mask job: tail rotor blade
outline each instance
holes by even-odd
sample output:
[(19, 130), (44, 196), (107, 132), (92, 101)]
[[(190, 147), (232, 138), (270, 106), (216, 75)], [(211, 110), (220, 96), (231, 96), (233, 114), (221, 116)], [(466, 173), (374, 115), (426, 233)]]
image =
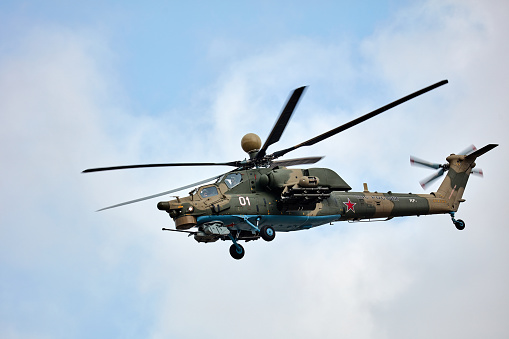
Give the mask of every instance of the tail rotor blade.
[(426, 178), (426, 179), (420, 181), (420, 184), (423, 189), (424, 189), (431, 183), (440, 177), (445, 173), (445, 171), (442, 167), (441, 169), (431, 176)]
[(410, 159), (411, 166), (412, 165), (416, 165), (430, 168), (437, 169), (441, 168), (442, 166), (441, 164), (433, 163), (420, 159), (416, 157), (411, 156)]
[(477, 150), (477, 149), (473, 144), (471, 145), (470, 146), (459, 153), (457, 154), (460, 155), (468, 155)]
[(479, 168), (480, 169), (475, 168), (477, 169), (473, 169), (471, 172), (471, 174), (472, 174), (482, 177), (484, 176), (483, 171), (483, 170)]

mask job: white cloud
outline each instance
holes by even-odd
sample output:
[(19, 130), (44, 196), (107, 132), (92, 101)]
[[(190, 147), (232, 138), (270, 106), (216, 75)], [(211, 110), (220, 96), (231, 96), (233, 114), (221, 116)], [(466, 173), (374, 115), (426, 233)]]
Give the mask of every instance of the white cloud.
[[(1, 242), (2, 271), (10, 276), (2, 282), (0, 334), (22, 337), (115, 336), (170, 337), (303, 337), (429, 337), (434, 336), (505, 337), (509, 329), (504, 323), (508, 301), (502, 288), (508, 283), (503, 209), (505, 145), (507, 71), (504, 66), (505, 5), (430, 1), (413, 5), (400, 12), (364, 42), (318, 42), (300, 38), (234, 62), (217, 82), (196, 95), (195, 105), (187, 110), (150, 117), (127, 110), (120, 87), (108, 71), (112, 56), (104, 39), (92, 33), (46, 30), (30, 34), (10, 56), (2, 58), (0, 65), (2, 187)], [(443, 78), (449, 78), (450, 84), (322, 144), (295, 152), (295, 156), (314, 154), (328, 156), (321, 165), (336, 169), (356, 189), (367, 179), (371, 189), (417, 190), (417, 180), (429, 173), (408, 167), (410, 152), (436, 162), (473, 142), (478, 146), (495, 141), (502, 145), (477, 161), (487, 174), (485, 180), (471, 179), (460, 215), (467, 223), (467, 230), (458, 233), (445, 215), (367, 224), (339, 224), (291, 234), (278, 234), (274, 243), (246, 243), (247, 256), (239, 262), (228, 257), (228, 243), (199, 244), (183, 235), (160, 232), (171, 220), (150, 201), (94, 215), (95, 208), (168, 189), (215, 174), (217, 169), (180, 169), (107, 173), (88, 176), (78, 174), (85, 167), (152, 161), (229, 161), (243, 156), (239, 143), (243, 134), (254, 131), (265, 139), (290, 90), (301, 85), (311, 85), (282, 139), (271, 151), (297, 143)], [(206, 115), (206, 123), (196, 121)]]
[[(215, 281), (206, 285), (216, 293), (199, 293), (198, 301), (186, 296), (181, 300), (173, 294), (168, 298), (163, 319), (178, 317), (178, 321), (161, 326), (161, 335), (171, 333), (181, 323), (191, 327), (195, 320), (186, 306), (177, 311), (173, 305), (190, 303), (205, 314), (224, 314), (238, 306), (245, 316), (233, 317), (232, 332), (241, 332), (248, 337), (257, 337), (264, 333), (271, 333), (278, 337), (334, 337), (347, 335), (357, 337), (426, 337), (444, 334), (466, 337), (478, 337), (498, 320), (501, 325), (505, 313), (498, 306), (484, 300), (495, 300), (500, 290), (491, 291), (492, 279), (507, 283), (507, 270), (492, 271), (493, 266), (481, 267), (479, 263), (495, 259), (486, 252), (495, 239), (506, 234), (486, 213), (504, 210), (496, 193), (496, 182), (502, 177), (500, 159), (504, 152), (502, 146), (479, 159), (478, 163), (492, 172), (484, 181), (472, 178), (466, 194), (467, 201), (458, 214), (468, 222), (467, 231), (458, 234), (447, 216), (414, 218), (378, 224), (336, 225), (336, 231), (321, 229), (289, 235), (283, 234), (262, 253), (255, 253), (263, 244), (250, 245), (242, 267), (230, 268), (228, 263), (214, 261), (215, 275), (198, 263), (190, 265)], [(279, 110), (284, 99), (272, 101), (271, 97), (301, 84), (292, 85), (293, 79), (307, 78), (328, 83), (367, 83), (367, 72), (373, 77), (373, 83), (384, 85), (383, 95), (372, 99), (366, 94), (367, 104), (355, 90), (347, 106), (359, 101), (359, 110), (349, 115), (342, 109), (329, 105), (324, 109), (322, 98), (331, 97), (341, 91), (335, 88), (316, 96), (310, 94), (316, 89), (311, 85), (278, 147), (282, 148), (306, 139), (348, 120), (406, 94), (445, 78), (451, 80), (449, 84), (363, 126), (360, 133), (354, 130), (305, 152), (327, 154), (328, 165), (353, 179), (351, 183), (359, 188), (361, 182), (372, 177), (378, 185), (391, 182), (401, 190), (417, 190), (417, 180), (429, 174), (408, 167), (408, 155), (414, 152), (433, 161), (442, 161), (450, 152), (457, 152), (473, 142), (480, 146), (490, 142), (503, 142), (508, 139), (498, 126), (499, 111), (508, 106), (503, 95), (493, 93), (488, 83), (505, 83), (505, 70), (499, 74), (479, 72), (480, 66), (503, 64), (495, 31), (482, 25), (495, 25), (490, 12), (499, 10), (488, 6), (479, 12), (474, 4), (429, 2), (415, 5), (400, 13), (362, 44), (363, 66), (347, 57), (356, 54), (354, 45), (345, 50), (317, 43), (310, 48), (306, 42), (298, 41), (237, 62), (216, 86), (217, 105), (213, 105), (218, 128), (228, 147), (220, 146), (227, 154), (233, 153), (242, 134), (249, 131), (246, 126), (256, 125), (269, 131), (277, 113), (261, 104), (268, 101)], [(201, 326), (223, 337), (234, 336), (230, 331), (221, 332), (215, 318), (199, 317)], [(203, 291), (191, 272), (186, 277), (192, 291)], [(489, 332), (496, 336), (508, 332), (507, 326), (492, 326)], [(495, 251), (501, 259), (508, 254), (503, 245), (497, 243)], [(201, 331), (179, 331), (179, 336), (192, 337)], [(253, 316), (264, 326), (250, 328)], [(327, 72), (335, 65), (349, 72)], [(231, 302), (223, 301), (236, 293), (242, 296)], [(488, 101), (492, 110), (477, 111)], [(473, 318), (480, 319), (481, 323), (466, 323)], [(320, 113), (310, 109), (322, 106)], [(452, 313), (460, 316), (449, 321)], [(264, 283), (270, 275), (271, 284)], [(325, 85), (318, 90), (327, 91)], [(246, 278), (246, 266), (250, 271)], [(500, 304), (507, 305), (505, 298)]]
[[(0, 111), (2, 115), (0, 151), (2, 160), (1, 203), (3, 211), (1, 215), (2, 298), (1, 309), (3, 334), (13, 337), (48, 336), (62, 336), (62, 332), (72, 333), (81, 331), (88, 311), (93, 308), (94, 296), (103, 293), (93, 290), (92, 286), (99, 287), (96, 280), (111, 267), (117, 267), (130, 243), (129, 228), (112, 230), (112, 220), (106, 215), (99, 218), (92, 212), (100, 196), (113, 197), (112, 191), (116, 191), (115, 197), (125, 191), (123, 182), (113, 178), (98, 177), (94, 182), (85, 180), (79, 173), (85, 165), (97, 161), (121, 161), (123, 155), (115, 154), (112, 141), (105, 133), (106, 120), (120, 117), (109, 108), (112, 103), (108, 101), (110, 83), (97, 60), (108, 52), (94, 34), (56, 29), (41, 29), (29, 32), (20, 40), (16, 50), (2, 57), (0, 68)], [(117, 244), (117, 249), (107, 254), (113, 243)], [(80, 313), (82, 319), (71, 319)], [(113, 294), (106, 298), (119, 298)], [(101, 267), (95, 266), (98, 261), (102, 263)]]

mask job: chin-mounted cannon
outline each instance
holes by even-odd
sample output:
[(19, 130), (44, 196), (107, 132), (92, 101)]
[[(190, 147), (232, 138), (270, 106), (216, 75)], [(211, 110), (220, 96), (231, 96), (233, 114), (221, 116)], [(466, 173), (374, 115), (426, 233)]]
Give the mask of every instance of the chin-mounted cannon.
[(169, 213), (170, 217), (175, 220), (176, 229), (181, 230), (185, 230), (189, 229), (193, 227), (197, 224), (197, 220), (195, 216), (188, 214), (194, 211), (193, 205), (181, 203), (178, 199), (173, 201), (163, 201), (158, 203), (156, 207), (160, 210), (163, 210)]

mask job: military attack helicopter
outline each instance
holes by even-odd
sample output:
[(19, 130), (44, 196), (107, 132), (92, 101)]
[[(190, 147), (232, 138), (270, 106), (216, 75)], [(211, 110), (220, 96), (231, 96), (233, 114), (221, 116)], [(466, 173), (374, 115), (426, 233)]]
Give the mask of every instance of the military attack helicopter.
[(289, 166), (314, 164), (323, 157), (311, 157), (281, 160), (275, 160), (298, 148), (313, 145), (352, 127), (394, 107), (445, 84), (448, 80), (444, 80), (413, 93), (320, 135), (291, 147), (268, 154), (267, 149), (280, 139), (297, 104), (306, 87), (297, 88), (292, 93), (263, 146), (259, 136), (250, 132), (241, 139), (241, 146), (249, 156), (246, 160), (218, 163), (165, 163), (106, 167), (87, 169), (83, 173), (136, 168), (188, 166), (230, 166), (235, 168), (218, 176), (165, 192), (103, 208), (99, 211), (174, 193), (182, 190), (196, 187), (188, 196), (158, 203), (157, 208), (168, 213), (175, 223), (175, 229), (167, 228), (162, 230), (189, 233), (196, 241), (205, 243), (214, 242), (220, 239), (232, 241), (229, 251), (234, 260), (244, 258), (245, 250), (239, 241), (247, 242), (261, 238), (266, 241), (274, 240), (276, 233), (301, 230), (339, 221), (360, 221), (389, 220), (395, 217), (437, 214), (449, 214), (457, 230), (465, 229), (465, 222), (454, 218), (460, 204), (465, 201), (462, 197), (470, 174), (483, 174), (474, 167), (476, 158), (496, 147), (498, 144), (490, 144), (478, 150), (473, 146), (457, 154), (452, 154), (446, 158), (447, 164), (438, 164), (412, 157), (411, 164), (437, 169), (435, 174), (421, 182), (422, 188), (446, 173), (447, 175), (436, 192), (425, 194), (384, 193), (370, 192), (366, 183), (362, 192), (351, 192), (351, 187), (333, 170), (324, 168), (288, 169)]

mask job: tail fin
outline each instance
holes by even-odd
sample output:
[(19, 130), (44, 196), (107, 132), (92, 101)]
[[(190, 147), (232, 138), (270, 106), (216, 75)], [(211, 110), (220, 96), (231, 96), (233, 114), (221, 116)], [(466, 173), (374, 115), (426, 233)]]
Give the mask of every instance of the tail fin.
[(457, 155), (453, 154), (446, 158), (449, 164), (448, 172), (446, 177), (443, 181), (435, 195), (446, 200), (450, 210), (456, 212), (458, 209), (460, 202), (464, 201), (462, 198), (469, 176), (475, 166), (475, 159), (480, 156), (498, 146), (498, 144), (490, 144), (468, 155)]

